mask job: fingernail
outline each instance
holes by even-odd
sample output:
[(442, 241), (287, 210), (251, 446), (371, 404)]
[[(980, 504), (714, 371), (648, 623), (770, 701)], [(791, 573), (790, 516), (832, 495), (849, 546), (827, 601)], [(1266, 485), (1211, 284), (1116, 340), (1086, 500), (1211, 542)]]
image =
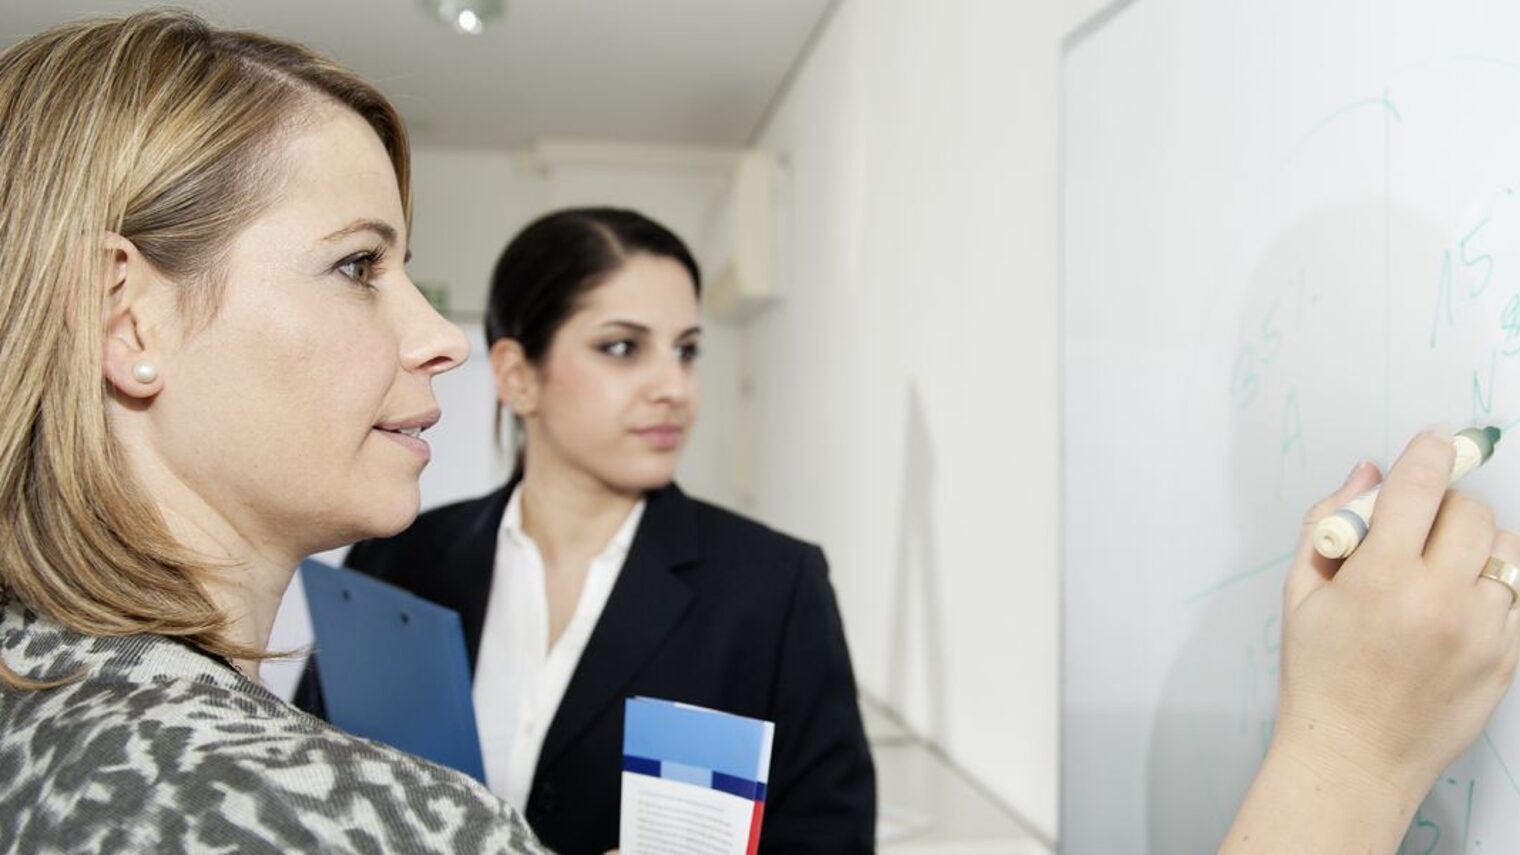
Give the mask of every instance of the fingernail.
[(1348, 484), (1353, 481), (1368, 464), (1367, 459), (1360, 459), (1353, 467), (1344, 481)]

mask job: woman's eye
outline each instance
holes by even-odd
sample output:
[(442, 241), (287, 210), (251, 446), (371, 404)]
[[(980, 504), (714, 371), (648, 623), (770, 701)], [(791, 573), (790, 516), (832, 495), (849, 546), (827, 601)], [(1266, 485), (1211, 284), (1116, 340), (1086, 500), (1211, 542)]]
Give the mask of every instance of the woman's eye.
[(699, 344), (692, 343), (677, 347), (680, 359), (685, 362), (693, 362), (699, 357), (701, 350)]
[(358, 284), (370, 286), (376, 264), (376, 260), (372, 254), (367, 253), (341, 261), (335, 269), (342, 275)]
[(626, 340), (621, 340), (603, 345), (601, 349), (604, 353), (617, 358), (626, 358), (633, 355), (636, 349), (633, 342)]

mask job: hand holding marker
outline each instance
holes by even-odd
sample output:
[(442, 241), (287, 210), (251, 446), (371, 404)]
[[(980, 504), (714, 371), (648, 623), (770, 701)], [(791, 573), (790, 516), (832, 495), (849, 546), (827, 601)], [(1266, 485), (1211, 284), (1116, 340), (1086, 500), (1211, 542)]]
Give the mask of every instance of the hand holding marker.
[[(1356, 498), (1319, 523), (1315, 528), (1313, 539), (1315, 550), (1322, 556), (1333, 559), (1346, 558), (1356, 549), (1368, 532), (1379, 489), (1374, 488)], [(1467, 428), (1457, 433), (1453, 440), (1455, 458), (1448, 484), (1453, 484), (1489, 459), (1501, 435), (1501, 431), (1496, 427)]]

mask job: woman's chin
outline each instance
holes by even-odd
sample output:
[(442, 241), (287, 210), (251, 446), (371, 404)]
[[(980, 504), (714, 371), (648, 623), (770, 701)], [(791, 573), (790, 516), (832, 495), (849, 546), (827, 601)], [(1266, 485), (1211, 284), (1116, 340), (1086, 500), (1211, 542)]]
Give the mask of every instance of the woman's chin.
[(410, 526), (418, 515), (420, 504), (420, 494), (414, 485), (410, 490), (391, 494), (388, 501), (382, 503), (372, 498), (368, 502), (363, 515), (348, 521), (343, 527), (349, 535), (342, 545), (368, 539), (383, 538), (398, 534)]
[(373, 538), (388, 537), (398, 534), (408, 528), (415, 520), (418, 515), (419, 502), (412, 502), (407, 507), (399, 509), (389, 517), (383, 520), (378, 520), (374, 529), (365, 538)]
[(670, 485), (674, 480), (674, 470), (669, 470), (620, 473), (621, 477), (606, 480), (619, 492), (631, 495), (640, 495), (658, 490)]

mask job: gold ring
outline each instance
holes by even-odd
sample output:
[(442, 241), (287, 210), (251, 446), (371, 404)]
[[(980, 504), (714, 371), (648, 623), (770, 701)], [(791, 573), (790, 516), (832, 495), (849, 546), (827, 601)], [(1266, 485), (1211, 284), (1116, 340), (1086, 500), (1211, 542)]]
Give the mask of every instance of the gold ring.
[(1490, 556), (1479, 577), (1486, 577), (1502, 584), (1509, 589), (1512, 596), (1511, 608), (1520, 598), (1520, 567), (1496, 556)]

